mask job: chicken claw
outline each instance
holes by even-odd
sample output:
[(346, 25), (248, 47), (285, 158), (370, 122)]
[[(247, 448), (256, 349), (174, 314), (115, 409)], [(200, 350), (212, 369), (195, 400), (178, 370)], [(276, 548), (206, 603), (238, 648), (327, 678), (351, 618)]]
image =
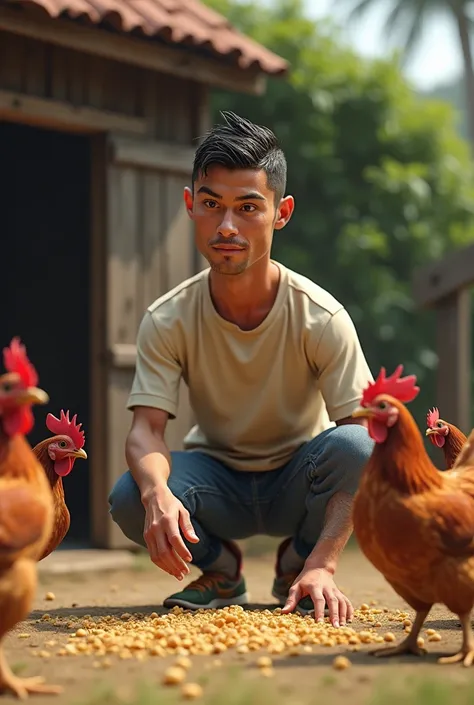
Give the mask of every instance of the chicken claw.
[(23, 700), (28, 698), (29, 694), (59, 694), (63, 692), (63, 688), (60, 686), (48, 685), (44, 683), (44, 677), (20, 678), (10, 673), (0, 676), (0, 691), (10, 689), (18, 698)]
[(458, 663), (462, 661), (464, 666), (468, 667), (472, 665), (474, 661), (474, 650), (470, 650), (466, 651), (462, 649), (461, 651), (451, 656), (447, 656), (439, 658), (437, 662), (445, 665)]
[(465, 667), (470, 667), (474, 662), (474, 639), (471, 628), (470, 619), (470, 614), (460, 616), (460, 618), (463, 634), (463, 640), (461, 650), (456, 654), (448, 656), (440, 657), (437, 662), (444, 665), (462, 662)]
[(419, 657), (427, 653), (426, 649), (417, 645), (416, 641), (410, 639), (406, 639), (398, 645), (394, 647), (379, 648), (368, 652), (371, 655), (378, 657), (385, 657), (410, 654), (415, 655)]

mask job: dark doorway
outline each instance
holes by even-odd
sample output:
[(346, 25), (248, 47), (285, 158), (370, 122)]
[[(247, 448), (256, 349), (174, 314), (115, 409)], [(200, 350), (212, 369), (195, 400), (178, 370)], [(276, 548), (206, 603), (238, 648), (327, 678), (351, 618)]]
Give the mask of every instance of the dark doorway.
[[(90, 448), (89, 398), (90, 172), (90, 144), (88, 138), (4, 122), (0, 122), (1, 248), (2, 273), (0, 277), (1, 349), (17, 334), (25, 344), (30, 358), (38, 371), (41, 386), (48, 392), (50, 399), (48, 406), (35, 408), (35, 426), (28, 439), (32, 445), (50, 435), (45, 425), (46, 414), (50, 411), (58, 416), (61, 408), (77, 414), (86, 434), (86, 450)], [(71, 474), (64, 479), (66, 499), (71, 515), (71, 528), (62, 548), (88, 544), (90, 536), (89, 479), (88, 461), (78, 460)]]

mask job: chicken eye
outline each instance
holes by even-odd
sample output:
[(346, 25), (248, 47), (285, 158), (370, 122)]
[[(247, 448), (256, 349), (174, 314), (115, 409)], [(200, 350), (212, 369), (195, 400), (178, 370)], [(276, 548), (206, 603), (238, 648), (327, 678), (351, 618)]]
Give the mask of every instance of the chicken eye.
[(440, 420), (439, 422), (438, 420), (437, 425), (438, 428), (442, 428), (443, 426), (443, 424)]
[(382, 410), (384, 410), (386, 409), (388, 405), (387, 402), (383, 401), (382, 401), (378, 403), (378, 408)]
[(3, 391), (8, 393), (12, 391), (13, 390), (13, 386), (12, 384), (7, 382), (6, 384), (5, 382), (2, 386)]
[(66, 448), (67, 446), (67, 445), (66, 441), (62, 440), (63, 441), (59, 441), (58, 446), (61, 448)]

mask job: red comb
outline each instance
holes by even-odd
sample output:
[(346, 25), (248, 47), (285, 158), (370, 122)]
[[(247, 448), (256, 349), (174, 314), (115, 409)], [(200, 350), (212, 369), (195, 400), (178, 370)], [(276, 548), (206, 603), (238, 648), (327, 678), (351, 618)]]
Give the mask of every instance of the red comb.
[(85, 442), (85, 435), (81, 428), (82, 424), (76, 424), (77, 414), (70, 420), (68, 410), (66, 414), (61, 409), (60, 418), (56, 418), (53, 414), (49, 413), (46, 419), (46, 426), (54, 435), (65, 435), (71, 438), (76, 448), (82, 448)]
[(15, 336), (12, 340), (9, 347), (4, 348), (3, 353), (4, 361), (4, 365), (8, 373), (16, 373), (20, 376), (21, 380), (26, 387), (36, 386), (38, 382), (38, 376), (36, 371), (27, 356), (25, 346), (21, 344), (19, 338)]
[(440, 417), (438, 408), (435, 407), (427, 413), (427, 426), (430, 428), (434, 427), (434, 426), (439, 419)]
[(416, 397), (420, 390), (416, 385), (416, 376), (412, 375), (401, 377), (403, 370), (403, 365), (399, 365), (390, 377), (386, 377), (386, 372), (385, 368), (381, 368), (378, 376), (374, 383), (370, 383), (364, 391), (362, 397), (361, 406), (368, 406), (379, 394), (387, 394), (402, 402), (407, 402), (411, 401)]

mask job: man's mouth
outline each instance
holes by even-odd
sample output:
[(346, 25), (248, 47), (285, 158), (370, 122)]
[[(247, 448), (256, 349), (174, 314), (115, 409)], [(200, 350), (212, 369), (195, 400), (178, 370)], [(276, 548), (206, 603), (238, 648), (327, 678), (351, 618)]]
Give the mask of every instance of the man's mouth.
[(244, 248), (240, 246), (232, 245), (214, 245), (213, 248), (214, 249), (226, 251), (242, 251)]

